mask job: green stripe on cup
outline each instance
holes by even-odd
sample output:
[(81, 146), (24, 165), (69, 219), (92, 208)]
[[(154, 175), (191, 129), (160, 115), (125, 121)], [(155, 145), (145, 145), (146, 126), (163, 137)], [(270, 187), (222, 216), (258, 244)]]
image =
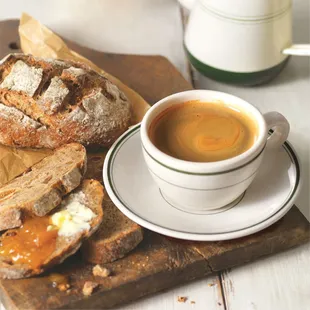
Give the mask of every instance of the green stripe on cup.
[(150, 158), (160, 165), (170, 170), (180, 173), (189, 175), (202, 176), (206, 176), (219, 175), (229, 173), (240, 169), (250, 164), (254, 161), (261, 155), (264, 150), (266, 146), (266, 143), (264, 146), (256, 156), (252, 159), (244, 164), (241, 165), (231, 169), (223, 171), (210, 173), (202, 173), (185, 171), (173, 168), (173, 167), (165, 165), (165, 164), (155, 158), (148, 152), (143, 144), (141, 142), (143, 150), (147, 153)]
[(247, 86), (252, 86), (262, 84), (268, 82), (278, 75), (283, 69), (287, 63), (290, 57), (288, 57), (283, 61), (279, 64), (271, 68), (265, 70), (254, 72), (235, 72), (227, 71), (215, 68), (210, 66), (203, 63), (192, 55), (184, 44), (189, 61), (193, 66), (193, 67), (203, 75), (210, 78), (221, 82), (240, 85)]

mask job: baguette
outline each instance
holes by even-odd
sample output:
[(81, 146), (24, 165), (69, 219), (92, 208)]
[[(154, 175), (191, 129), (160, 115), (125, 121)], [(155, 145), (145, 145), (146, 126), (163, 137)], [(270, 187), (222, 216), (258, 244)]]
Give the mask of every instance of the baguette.
[(93, 236), (84, 242), (81, 249), (83, 257), (87, 262), (98, 264), (110, 263), (125, 256), (129, 252), (135, 248), (143, 239), (143, 230), (140, 226), (129, 219), (115, 207), (115, 205), (110, 201), (105, 200), (103, 204), (103, 209), (105, 215), (103, 221), (98, 230)]
[[(49, 255), (41, 257), (40, 249), (39, 247), (34, 257), (37, 260), (35, 265), (33, 262), (18, 262), (12, 259), (11, 255), (4, 255), (3, 245), (6, 245), (4, 241), (7, 237), (14, 242), (14, 238), (17, 238), (21, 235), (18, 235), (19, 228), (7, 231), (0, 238), (1, 245), (0, 248), (0, 278), (15, 279), (24, 278), (39, 274), (53, 266), (61, 263), (68, 257), (72, 255), (80, 248), (82, 241), (92, 235), (97, 229), (102, 221), (103, 213), (102, 209), (103, 191), (102, 185), (98, 181), (92, 180), (84, 180), (80, 187), (66, 197), (58, 209), (53, 211), (48, 217), (52, 218), (54, 215), (69, 209), (69, 205), (73, 203), (79, 202), (92, 211), (93, 216), (90, 220), (88, 217), (87, 225), (71, 235), (65, 235), (60, 233), (61, 230), (55, 230), (55, 246)], [(40, 222), (43, 218), (41, 217), (36, 217)], [(39, 258), (43, 259), (40, 262)], [(29, 256), (23, 255), (27, 258)], [(37, 239), (41, 240), (38, 236)]]
[(72, 143), (63, 146), (55, 150), (53, 154), (49, 155), (26, 171), (25, 173), (6, 184), (0, 188), (0, 230), (4, 230), (21, 226), (24, 216), (44, 216), (60, 204), (62, 197), (80, 185), (82, 178), (86, 171), (86, 149), (81, 145), (76, 143)]
[(122, 91), (105, 77), (97, 73), (83, 64), (70, 61), (44, 59), (22, 54), (9, 54), (0, 64), (0, 143), (9, 146), (39, 148), (55, 148), (67, 143), (77, 142), (87, 146), (109, 146), (130, 126), (131, 116), (131, 105)]

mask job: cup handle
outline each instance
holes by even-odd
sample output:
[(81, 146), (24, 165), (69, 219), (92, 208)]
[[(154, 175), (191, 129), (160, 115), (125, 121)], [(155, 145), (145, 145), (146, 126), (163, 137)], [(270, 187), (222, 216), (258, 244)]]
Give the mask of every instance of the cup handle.
[(281, 114), (277, 112), (273, 111), (274, 112), (268, 112), (263, 115), (267, 125), (267, 128), (268, 132), (271, 128), (274, 132), (268, 137), (267, 142), (267, 147), (270, 148), (277, 148), (281, 146), (286, 140), (288, 136), (290, 130), (290, 126), (289, 123), (285, 117)]

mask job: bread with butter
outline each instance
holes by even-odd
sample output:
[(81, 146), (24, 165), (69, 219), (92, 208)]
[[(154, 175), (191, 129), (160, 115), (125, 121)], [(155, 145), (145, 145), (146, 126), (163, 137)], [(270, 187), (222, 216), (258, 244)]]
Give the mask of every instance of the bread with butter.
[(57, 149), (50, 155), (46, 157), (30, 168), (22, 175), (14, 179), (0, 188), (0, 231), (21, 226), (25, 216), (44, 216), (59, 205), (63, 196), (70, 192), (80, 185), (86, 170), (86, 149), (80, 144), (76, 143), (72, 143), (63, 146)]
[[(0, 277), (7, 279), (15, 279), (24, 278), (39, 274), (53, 266), (61, 263), (68, 257), (74, 254), (80, 247), (84, 239), (90, 237), (98, 228), (102, 221), (103, 215), (102, 205), (103, 197), (103, 187), (97, 180), (84, 180), (81, 185), (73, 192), (65, 197), (61, 205), (47, 216), (32, 218), (35, 222), (32, 233), (35, 238), (30, 238), (30, 245), (28, 237), (20, 233), (23, 227), (15, 229), (9, 230), (0, 237)], [(40, 225), (44, 228), (41, 234), (35, 235)], [(42, 226), (42, 219), (48, 219), (48, 226), (46, 223)], [(22, 235), (27, 240), (20, 240)], [(48, 238), (48, 234), (53, 237)], [(32, 240), (40, 240), (35, 242)]]

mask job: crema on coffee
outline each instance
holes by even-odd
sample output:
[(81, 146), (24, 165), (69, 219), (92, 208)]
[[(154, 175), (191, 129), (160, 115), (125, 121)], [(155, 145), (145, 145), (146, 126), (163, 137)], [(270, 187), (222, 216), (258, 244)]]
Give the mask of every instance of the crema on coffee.
[(172, 106), (161, 113), (153, 120), (149, 128), (149, 136), (152, 142), (158, 149), (167, 154), (178, 159), (195, 162), (212, 162), (219, 161), (231, 158), (241, 154), (249, 149), (254, 143), (258, 134), (258, 127), (256, 121), (243, 111), (241, 111), (228, 104), (219, 102), (203, 102), (194, 100)]

